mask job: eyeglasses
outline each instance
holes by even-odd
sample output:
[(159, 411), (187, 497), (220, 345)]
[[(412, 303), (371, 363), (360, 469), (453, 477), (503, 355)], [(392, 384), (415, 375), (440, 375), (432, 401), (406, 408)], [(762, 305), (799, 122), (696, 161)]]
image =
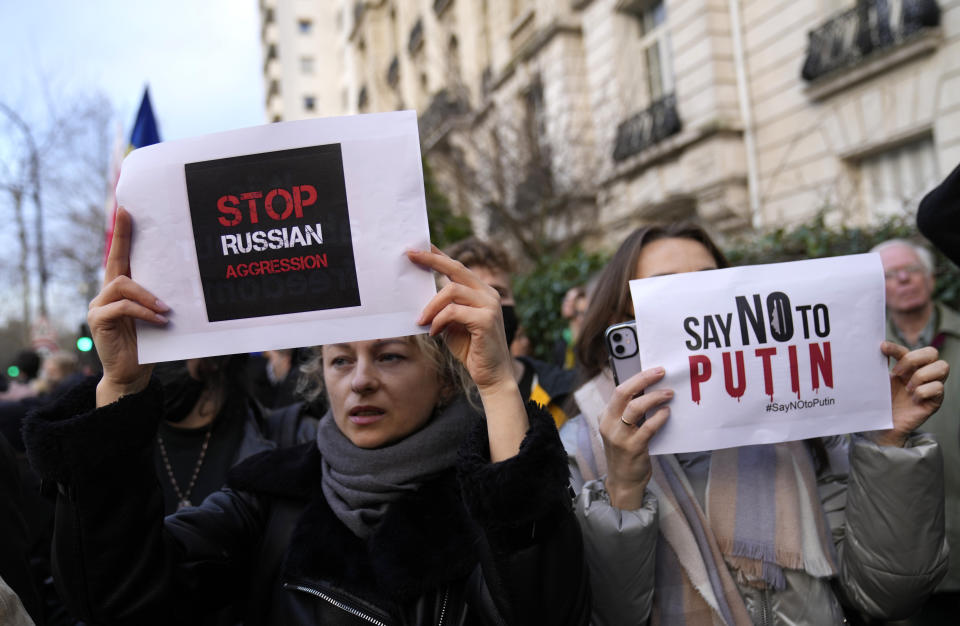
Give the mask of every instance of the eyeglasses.
[(926, 273), (926, 268), (919, 264), (915, 264), (907, 266), (889, 269), (884, 272), (885, 279), (888, 281), (900, 279), (904, 274), (907, 278)]

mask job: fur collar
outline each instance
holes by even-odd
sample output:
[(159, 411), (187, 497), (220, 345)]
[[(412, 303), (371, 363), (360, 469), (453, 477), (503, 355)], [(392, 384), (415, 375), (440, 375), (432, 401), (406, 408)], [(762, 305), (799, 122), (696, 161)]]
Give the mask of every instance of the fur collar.
[(290, 577), (320, 580), (380, 605), (401, 604), (449, 581), (467, 576), (478, 562), (480, 534), (465, 507), (454, 470), (447, 471), (426, 483), (417, 491), (394, 503), (373, 535), (366, 540), (356, 537), (337, 518), (327, 503), (320, 488), (320, 454), (314, 443), (310, 442), (294, 447), (255, 455), (232, 470), (227, 484), (233, 488), (268, 497), (300, 501), (304, 506), (291, 536), (283, 565), (283, 573)]

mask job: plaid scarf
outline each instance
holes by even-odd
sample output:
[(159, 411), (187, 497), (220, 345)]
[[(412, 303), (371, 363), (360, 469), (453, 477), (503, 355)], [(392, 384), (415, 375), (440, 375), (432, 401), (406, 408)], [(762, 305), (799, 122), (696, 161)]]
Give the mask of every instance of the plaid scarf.
[(660, 508), (660, 530), (664, 539), (658, 546), (657, 575), (653, 624), (713, 624), (716, 616), (724, 624), (751, 624), (736, 584), (776, 590), (786, 587), (784, 569), (802, 570), (814, 577), (832, 577), (837, 572), (834, 548), (818, 497), (816, 479), (811, 456), (802, 442), (743, 447), (712, 452), (706, 492), (706, 515), (700, 506), (674, 455), (653, 457), (653, 477), (649, 487), (658, 497)]
[[(837, 574), (835, 550), (820, 502), (812, 457), (802, 441), (712, 451), (706, 490), (706, 513), (698, 503), (693, 490), (674, 455), (652, 456), (653, 476), (649, 486), (659, 500), (659, 524), (662, 541), (658, 540), (653, 624), (703, 625), (747, 625), (752, 624), (736, 584), (776, 590), (785, 588), (784, 569), (802, 570), (813, 577), (828, 577)], [(604, 407), (599, 401), (612, 382), (600, 375), (575, 394), (587, 426), (578, 443), (577, 461), (586, 480), (606, 474), (606, 464), (602, 451), (597, 451), (599, 418)]]

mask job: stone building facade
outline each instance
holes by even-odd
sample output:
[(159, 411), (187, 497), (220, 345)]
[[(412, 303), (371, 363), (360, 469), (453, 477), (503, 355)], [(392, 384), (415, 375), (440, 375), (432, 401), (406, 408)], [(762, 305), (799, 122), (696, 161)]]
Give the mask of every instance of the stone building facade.
[[(422, 147), (439, 181), (458, 210), (469, 213), (478, 231), (494, 237), (524, 231), (516, 245), (531, 255), (579, 240), (591, 245), (615, 244), (632, 225), (652, 219), (698, 218), (719, 234), (800, 222), (823, 210), (833, 222), (860, 223), (913, 208), (921, 195), (960, 162), (960, 0), (367, 0), (261, 0), (263, 20), (269, 117), (279, 119), (412, 108), (420, 113)], [(295, 72), (309, 45), (316, 45), (313, 84)], [(318, 26), (318, 41), (310, 44), (294, 28), (305, 18)], [(315, 98), (313, 110), (297, 109), (311, 93)]]

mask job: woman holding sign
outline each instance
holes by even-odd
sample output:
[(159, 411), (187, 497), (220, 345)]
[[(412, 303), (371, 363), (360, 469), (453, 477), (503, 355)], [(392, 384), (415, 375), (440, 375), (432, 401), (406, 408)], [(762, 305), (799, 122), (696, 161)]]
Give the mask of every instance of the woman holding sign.
[[(343, 343), (318, 348), (313, 369), (331, 404), (315, 442), (254, 456), (233, 471), (225, 489), (163, 520), (161, 498), (152, 472), (150, 452), (160, 405), (150, 366), (137, 364), (135, 318), (163, 326), (167, 307), (129, 277), (130, 215), (119, 211), (103, 289), (91, 305), (89, 321), (105, 370), (101, 381), (30, 419), (25, 430), (28, 449), (37, 470), (60, 485), (55, 543), (58, 574), (72, 611), (91, 623), (186, 624), (229, 603), (242, 608), (244, 624), (586, 624), (590, 613), (579, 528), (570, 509), (564, 453), (549, 414), (524, 404), (513, 378), (497, 293), (440, 252), (409, 252), (412, 261), (446, 275), (451, 281), (424, 309), (420, 323), (430, 325), (430, 335)], [(486, 418), (474, 407), (478, 398)]]
[(884, 342), (882, 352), (898, 361), (890, 378), (894, 428), (886, 432), (702, 452), (651, 457), (647, 445), (669, 417), (670, 389), (642, 392), (665, 375), (655, 364), (615, 386), (608, 368), (603, 332), (607, 326), (633, 318), (628, 280), (726, 267), (726, 259), (701, 228), (686, 223), (641, 228), (630, 235), (601, 274), (584, 322), (578, 355), (591, 379), (574, 394), (582, 414), (561, 432), (572, 460), (571, 470), (580, 493), (575, 506), (583, 530), (593, 593), (595, 625), (641, 623), (650, 618), (654, 624), (808, 624), (814, 626), (845, 623), (842, 605), (881, 619), (897, 619), (915, 612), (946, 570), (946, 547), (943, 531), (943, 480), (939, 449), (931, 437), (912, 433), (940, 406), (947, 366), (932, 348), (913, 351)]

